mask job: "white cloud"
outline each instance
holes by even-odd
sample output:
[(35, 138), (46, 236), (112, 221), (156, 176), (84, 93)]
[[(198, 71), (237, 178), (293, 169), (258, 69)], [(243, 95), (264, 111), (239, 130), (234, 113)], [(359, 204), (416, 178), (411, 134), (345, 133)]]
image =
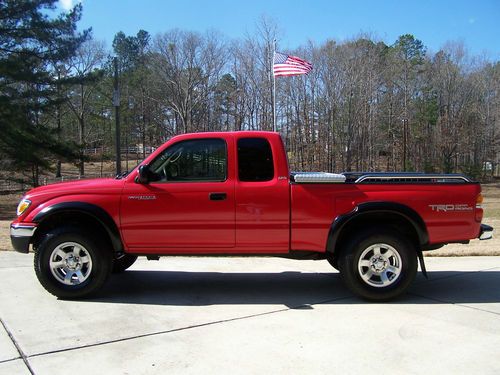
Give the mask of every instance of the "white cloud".
[(72, 9), (73, 7), (73, 0), (59, 0), (59, 6), (66, 11), (68, 11)]

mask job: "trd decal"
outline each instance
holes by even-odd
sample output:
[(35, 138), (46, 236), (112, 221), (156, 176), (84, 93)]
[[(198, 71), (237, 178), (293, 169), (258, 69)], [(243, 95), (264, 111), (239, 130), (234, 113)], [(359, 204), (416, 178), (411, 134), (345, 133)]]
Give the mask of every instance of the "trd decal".
[(466, 204), (436, 204), (434, 205), (429, 205), (432, 211), (441, 212), (462, 211), (472, 211), (473, 209), (474, 208)]

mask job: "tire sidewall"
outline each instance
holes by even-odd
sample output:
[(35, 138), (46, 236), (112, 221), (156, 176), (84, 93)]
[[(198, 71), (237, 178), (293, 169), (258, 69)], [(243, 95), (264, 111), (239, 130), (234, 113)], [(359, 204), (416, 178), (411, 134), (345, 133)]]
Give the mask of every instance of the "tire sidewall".
[[(37, 277), (44, 288), (52, 294), (64, 299), (79, 298), (87, 296), (93, 293), (103, 285), (111, 271), (111, 255), (107, 256), (103, 246), (90, 235), (84, 232), (70, 229), (48, 233), (37, 248), (35, 254), (35, 269)], [(89, 254), (92, 262), (92, 268), (89, 277), (82, 283), (75, 285), (67, 285), (62, 283), (55, 278), (51, 271), (50, 264), (51, 255), (55, 248), (65, 242), (74, 242), (79, 244), (85, 248)]]
[[(382, 231), (368, 231), (351, 241), (344, 251), (344, 253), (339, 262), (342, 277), (349, 288), (356, 294), (366, 299), (374, 301), (386, 301), (395, 298), (403, 293), (408, 288), (415, 278), (417, 270), (417, 259), (415, 246), (407, 239), (396, 231), (386, 229)], [(373, 245), (378, 243), (390, 245), (400, 256), (402, 265), (400, 273), (397, 280), (385, 287), (377, 287), (367, 284), (362, 278), (359, 272), (358, 264), (361, 256), (365, 249)]]

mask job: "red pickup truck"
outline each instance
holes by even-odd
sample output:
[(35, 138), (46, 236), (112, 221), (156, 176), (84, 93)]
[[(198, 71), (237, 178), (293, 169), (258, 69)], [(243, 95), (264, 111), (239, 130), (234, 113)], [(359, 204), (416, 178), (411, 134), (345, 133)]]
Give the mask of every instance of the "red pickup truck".
[(299, 259), (325, 259), (340, 272), (342, 279), (355, 294), (370, 300), (388, 300), (402, 294), (415, 278), (419, 261), (425, 274), (422, 251), (435, 249), (449, 243), (468, 243), (471, 238), (491, 239), (493, 228), (480, 223), (483, 216), (481, 186), (462, 175), (436, 175), (413, 173), (290, 173), (283, 143), (277, 132), (240, 132), (187, 134), (174, 137), (147, 158), (133, 171), (113, 179), (96, 179), (54, 184), (30, 190), (19, 203), (16, 220), (11, 224), (11, 240), (16, 251), (27, 253), (31, 245), (35, 253), (34, 264), (36, 275), (46, 290), (61, 298), (80, 298), (96, 292), (112, 272), (125, 271), (141, 254), (152, 260), (164, 255), (229, 255), (277, 256)]

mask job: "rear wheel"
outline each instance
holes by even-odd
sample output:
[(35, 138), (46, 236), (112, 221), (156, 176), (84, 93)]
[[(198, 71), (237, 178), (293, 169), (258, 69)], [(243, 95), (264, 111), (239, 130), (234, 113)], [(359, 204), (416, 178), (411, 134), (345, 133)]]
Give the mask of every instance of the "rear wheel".
[(368, 300), (377, 301), (386, 301), (397, 297), (405, 292), (415, 278), (417, 270), (417, 254), (415, 246), (405, 237), (391, 228), (380, 228), (363, 232), (350, 240), (342, 250), (338, 263), (341, 276), (349, 289), (359, 296)]
[(63, 299), (75, 299), (89, 296), (97, 291), (104, 283), (111, 272), (112, 260), (111, 252), (106, 250), (105, 246), (99, 242), (95, 241), (90, 234), (83, 232), (77, 228), (67, 228), (55, 229), (45, 235), (35, 251), (34, 266), (37, 277), (44, 288), (53, 295)]

